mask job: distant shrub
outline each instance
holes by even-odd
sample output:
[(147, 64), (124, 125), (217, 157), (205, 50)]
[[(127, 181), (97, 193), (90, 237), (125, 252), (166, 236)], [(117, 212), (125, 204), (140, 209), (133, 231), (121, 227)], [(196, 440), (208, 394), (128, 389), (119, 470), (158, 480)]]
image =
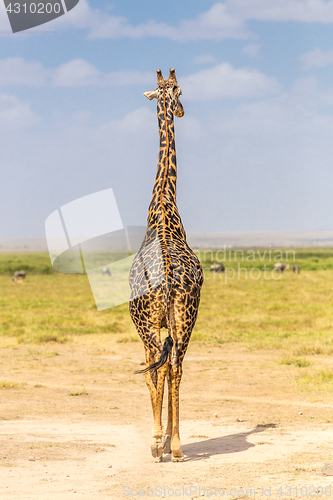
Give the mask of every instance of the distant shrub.
[(47, 275), (55, 273), (50, 260), (49, 254), (45, 252), (33, 252), (1, 253), (0, 251), (0, 274), (13, 275), (15, 271), (22, 270), (29, 274), (47, 274)]
[(310, 363), (306, 358), (293, 358), (287, 357), (281, 360), (281, 364), (292, 365), (299, 367), (307, 367), (311, 364)]

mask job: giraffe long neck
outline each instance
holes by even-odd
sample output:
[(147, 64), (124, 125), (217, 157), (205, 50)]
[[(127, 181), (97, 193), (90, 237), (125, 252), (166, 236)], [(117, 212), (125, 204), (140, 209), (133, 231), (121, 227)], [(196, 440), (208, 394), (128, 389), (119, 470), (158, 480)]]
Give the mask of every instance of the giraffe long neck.
[(168, 231), (169, 236), (184, 239), (186, 236), (178, 211), (176, 200), (176, 193), (177, 171), (175, 142), (174, 121), (174, 116), (171, 108), (172, 106), (170, 95), (164, 90), (160, 98), (158, 99), (157, 108), (160, 144), (157, 171), (153, 191), (152, 198), (148, 214), (148, 225), (161, 226), (167, 229), (172, 229), (172, 232)]

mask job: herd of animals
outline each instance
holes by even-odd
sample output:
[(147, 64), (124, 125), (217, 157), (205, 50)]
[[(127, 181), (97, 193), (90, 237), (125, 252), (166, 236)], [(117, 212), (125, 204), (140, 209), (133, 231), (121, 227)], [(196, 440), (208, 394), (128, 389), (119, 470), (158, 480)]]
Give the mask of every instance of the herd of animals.
[[(282, 262), (278, 262), (274, 264), (274, 269), (281, 273), (282, 274), (284, 270), (289, 269), (290, 269), (290, 264), (287, 264)], [(210, 267), (210, 271), (216, 273), (224, 273), (225, 271), (225, 266), (222, 264), (214, 264)], [(301, 273), (300, 272), (300, 269), (297, 263), (296, 265), (296, 262), (293, 266), (293, 272), (297, 274)]]
[[(15, 283), (22, 283), (26, 275), (25, 271), (15, 271), (12, 281)], [(225, 266), (222, 264), (214, 264), (210, 267), (210, 271), (216, 273), (225, 273)], [(290, 264), (279, 262), (274, 264), (274, 268), (282, 274), (285, 269), (290, 269)], [(102, 276), (111, 276), (110, 270), (107, 266), (102, 269)], [(293, 264), (293, 272), (299, 275), (300, 271), (298, 264)]]

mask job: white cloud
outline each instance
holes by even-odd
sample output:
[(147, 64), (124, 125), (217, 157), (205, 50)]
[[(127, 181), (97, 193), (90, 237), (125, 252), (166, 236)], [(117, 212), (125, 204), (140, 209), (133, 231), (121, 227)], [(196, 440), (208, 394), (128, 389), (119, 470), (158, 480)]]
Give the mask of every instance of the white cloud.
[(126, 17), (110, 15), (107, 13), (90, 7), (86, 0), (81, 0), (77, 7), (64, 16), (61, 17), (54, 21), (54, 26), (59, 29), (66, 28), (88, 29), (88, 39), (113, 39), (125, 37), (135, 39), (139, 39), (147, 37), (166, 38), (175, 41), (210, 40), (233, 38), (239, 39), (251, 36), (250, 32), (246, 28), (242, 19), (229, 13), (227, 5), (222, 3), (216, 3), (207, 11), (200, 14), (195, 19), (184, 19), (176, 26), (174, 26), (152, 20), (136, 25), (132, 25)]
[(104, 143), (105, 144), (109, 143), (110, 133), (112, 136), (115, 134), (120, 137), (121, 136), (123, 141), (128, 133), (133, 137), (138, 134), (141, 135), (143, 130), (155, 131), (156, 121), (155, 122), (156, 110), (146, 106), (135, 110), (125, 115), (120, 120), (112, 120), (98, 128), (95, 133), (95, 138), (102, 148)]
[(55, 30), (63, 28), (75, 29), (82, 29), (90, 27), (92, 23), (96, 18), (99, 11), (96, 9), (91, 9), (91, 8), (86, 0), (80, 0), (78, 4), (71, 10), (64, 15), (59, 17), (52, 21), (52, 26)]
[(246, 21), (250, 20), (284, 22), (292, 21), (310, 23), (314, 22), (327, 24), (333, 22), (333, 0), (279, 0), (275, 2), (266, 0), (228, 0), (216, 3), (205, 12), (192, 19), (184, 19), (176, 25), (171, 25), (150, 20), (138, 25), (132, 25), (125, 16), (113, 16), (90, 7), (86, 0), (81, 0), (77, 7), (66, 15), (54, 21), (61, 28), (69, 28), (88, 29), (88, 39), (114, 39), (124, 37), (136, 39), (148, 37), (165, 38), (175, 41), (218, 40), (231, 38), (240, 39), (253, 38), (255, 37), (246, 26)]
[(245, 46), (242, 49), (241, 53), (250, 57), (256, 57), (258, 54), (261, 48), (261, 45), (259, 44), (249, 44)]
[(165, 23), (159, 23), (152, 20), (136, 26), (131, 25), (125, 17), (113, 16), (102, 14), (96, 11), (92, 11), (90, 16), (89, 39), (114, 38), (127, 37), (136, 39), (148, 37), (166, 38), (175, 41), (206, 40), (233, 38), (245, 38), (249, 36), (249, 32), (245, 28), (242, 20), (235, 16), (228, 14), (226, 5), (222, 3), (216, 3), (207, 11), (198, 15), (195, 19), (186, 19), (181, 21), (178, 26), (171, 26)]
[[(178, 192), (179, 199), (183, 201), (189, 191), (194, 199), (200, 198), (205, 216), (199, 214), (195, 222), (196, 226), (204, 227), (206, 231), (221, 230), (307, 230), (331, 226), (330, 216), (325, 215), (331, 202), (330, 187), (333, 181), (331, 162), (333, 147), (331, 139), (333, 132), (333, 112), (326, 106), (333, 98), (311, 82), (302, 81), (290, 92), (237, 105), (231, 109), (219, 107), (201, 120), (201, 135), (192, 147), (192, 155), (187, 142), (181, 146), (187, 148), (186, 164), (190, 165), (190, 177), (186, 179), (186, 189)], [(184, 223), (194, 220), (190, 213), (196, 208), (187, 204), (178, 203)], [(224, 219), (211, 217), (212, 213), (226, 212), (230, 215)], [(202, 177), (202, 165), (205, 165), (205, 183)], [(221, 187), (225, 195), (221, 199)]]
[(55, 70), (55, 74), (53, 80), (53, 84), (56, 86), (67, 86), (65, 87), (88, 85), (95, 85), (100, 82), (101, 78), (101, 73), (92, 65), (86, 61), (82, 59), (76, 59), (62, 65)]
[(266, 0), (227, 0), (226, 4), (228, 13), (232, 16), (238, 17), (241, 19), (266, 21), (285, 22), (293, 21), (300, 22), (317, 22), (326, 24), (333, 22), (333, 0), (280, 0), (273, 2)]
[(11, 85), (21, 85), (38, 86), (45, 85), (50, 75), (50, 71), (44, 68), (41, 63), (35, 61), (29, 62), (26, 61), (21, 58), (9, 58), (0, 60), (0, 86)]
[(190, 100), (210, 100), (218, 98), (236, 98), (243, 97), (262, 96), (279, 91), (279, 85), (275, 79), (267, 76), (257, 70), (248, 68), (236, 69), (227, 63), (222, 63), (211, 69), (203, 70), (192, 75), (186, 76), (181, 79), (181, 84), (184, 94), (185, 99)]
[(242, 19), (236, 16), (234, 16), (228, 12), (227, 4), (219, 3), (215, 3), (208, 11), (201, 14), (195, 19), (182, 21), (177, 31), (177, 34), (173, 34), (170, 38), (178, 41), (201, 40), (212, 40), (230, 38), (246, 38), (250, 36), (250, 32), (245, 27)]
[(76, 59), (62, 65), (55, 70), (51, 81), (53, 85), (66, 87), (96, 85), (105, 86), (120, 85), (118, 86), (128, 85), (145, 84), (154, 86), (156, 83), (156, 77), (153, 72), (149, 72), (132, 70), (125, 70), (115, 71), (108, 73), (103, 73), (94, 66), (83, 59)]
[[(26, 61), (20, 58), (9, 58), (0, 61), (0, 86), (10, 86), (14, 85), (37, 86), (75, 87), (86, 86), (118, 86), (144, 84), (153, 89), (156, 85), (156, 76), (154, 72), (130, 70), (115, 71), (107, 73), (100, 71), (93, 65), (83, 59), (73, 59), (55, 68), (44, 68), (41, 63), (34, 61)], [(257, 70), (249, 68), (234, 69), (229, 63), (223, 63), (211, 68), (181, 78), (180, 82), (184, 92), (185, 100), (207, 100), (223, 98), (230, 98), (260, 96), (276, 92), (279, 87), (275, 79), (267, 76)]]
[[(176, 121), (178, 165), (179, 169), (178, 198), (179, 208), (187, 231), (258, 230), (304, 230), (330, 224), (331, 187), (333, 180), (331, 161), (333, 153), (333, 93), (323, 92), (315, 78), (300, 79), (290, 92), (226, 106), (222, 103), (211, 106), (195, 106), (197, 116), (191, 116), (190, 106), (185, 107), (185, 117)], [(96, 120), (95, 109), (83, 120), (64, 110), (56, 116), (52, 113), (37, 127), (12, 134), (8, 123), (18, 123), (22, 117), (22, 104), (14, 98), (1, 96), (0, 101), (0, 121), (9, 132), (0, 134), (0, 143), (6, 175), (0, 200), (0, 208), (8, 213), (6, 217), (8, 230), (21, 232), (42, 229), (44, 220), (56, 207), (84, 195), (108, 187), (113, 187), (123, 219), (133, 224), (144, 223), (154, 180), (158, 150), (157, 137), (156, 108), (153, 102), (118, 119)], [(228, 217), (212, 217), (211, 213), (228, 213)], [(21, 193), (14, 204), (15, 193)]]
[(117, 85), (127, 85), (132, 84), (134, 85), (139, 84), (143, 84), (152, 85), (155, 89), (156, 83), (156, 74), (153, 72), (144, 71), (128, 70), (122, 70), (111, 72), (105, 75), (104, 80), (104, 84)]
[(75, 59), (63, 64), (56, 68), (46, 68), (40, 63), (36, 61), (27, 61), (21, 58), (9, 58), (0, 60), (0, 86), (24, 85), (37, 87), (49, 85), (65, 87), (96, 85), (104, 86), (119, 85), (132, 85), (139, 84), (156, 85), (156, 77), (154, 72), (150, 72), (131, 70), (114, 71), (108, 73), (104, 73), (100, 71), (93, 65), (83, 59)]
[(213, 54), (208, 53), (206, 54), (199, 55), (195, 57), (194, 56), (193, 63), (196, 64), (213, 64), (217, 63), (217, 59), (216, 58)]
[(74, 59), (62, 65), (55, 70), (54, 71), (51, 83), (56, 86), (70, 87), (77, 86), (99, 85), (102, 86), (117, 85), (121, 86), (126, 85), (134, 85), (139, 84), (156, 85), (156, 77), (153, 72), (149, 72), (132, 70), (125, 70), (115, 71), (108, 73), (103, 73), (94, 66), (83, 59)]
[(38, 116), (33, 113), (29, 105), (21, 101), (14, 96), (2, 93), (0, 95), (0, 129), (6, 131), (11, 130), (15, 130), (24, 128), (29, 127), (36, 124), (39, 120)]
[[(293, 85), (293, 89), (296, 93), (300, 93), (304, 96), (305, 92), (309, 95), (315, 95), (318, 100), (318, 96), (322, 93), (319, 90), (319, 83), (318, 79), (312, 76), (308, 76), (310, 77), (305, 77), (299, 78), (295, 80)], [(325, 94), (321, 94), (323, 95), (327, 95), (326, 91)]]
[(328, 66), (333, 64), (333, 48), (327, 51), (323, 51), (321, 48), (316, 48), (311, 51), (307, 53), (301, 55), (300, 59), (302, 63), (303, 69), (309, 69), (314, 67), (321, 68)]
[[(149, 37), (164, 38), (175, 41), (218, 40), (231, 38), (238, 39), (256, 38), (247, 27), (245, 21), (252, 20), (262, 21), (320, 23), (326, 24), (333, 23), (333, 0), (280, 0), (276, 1), (260, 0), (228, 0), (216, 3), (205, 12), (192, 19), (184, 19), (176, 25), (171, 25), (152, 20), (136, 25), (131, 24), (126, 17), (113, 15), (91, 7), (86, 0), (80, 0), (79, 4), (68, 13), (52, 21), (53, 29), (88, 29), (88, 39), (114, 39), (123, 37), (137, 39)], [(10, 30), (9, 22), (5, 11), (1, 3), (0, 8), (0, 29)], [(22, 33), (27, 36), (29, 31)]]
[(289, 150), (296, 145), (299, 149), (297, 158), (304, 156), (304, 152), (311, 145), (315, 147), (317, 142), (325, 149), (333, 147), (331, 136), (333, 132), (333, 92), (323, 90), (315, 77), (297, 79), (291, 92), (282, 93), (276, 96), (259, 99), (252, 102), (241, 103), (232, 109), (223, 112), (223, 120), (220, 119), (220, 115), (216, 114), (212, 120), (210, 126), (223, 136), (246, 137), (264, 141), (269, 148), (275, 149), (278, 145)]

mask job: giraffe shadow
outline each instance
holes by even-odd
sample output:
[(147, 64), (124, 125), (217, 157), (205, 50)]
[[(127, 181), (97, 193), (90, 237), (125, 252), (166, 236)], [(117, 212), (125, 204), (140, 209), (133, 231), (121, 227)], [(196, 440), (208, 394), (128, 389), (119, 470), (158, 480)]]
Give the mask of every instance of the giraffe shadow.
[[(262, 432), (268, 428), (275, 428), (277, 425), (272, 423), (257, 427), (247, 432), (242, 432), (225, 436), (214, 438), (182, 445), (183, 452), (185, 455), (185, 461), (196, 461), (208, 458), (215, 455), (220, 455), (236, 453), (244, 451), (255, 446), (256, 445), (247, 441), (248, 436)], [(171, 455), (168, 455), (165, 459), (165, 461), (171, 461)]]

